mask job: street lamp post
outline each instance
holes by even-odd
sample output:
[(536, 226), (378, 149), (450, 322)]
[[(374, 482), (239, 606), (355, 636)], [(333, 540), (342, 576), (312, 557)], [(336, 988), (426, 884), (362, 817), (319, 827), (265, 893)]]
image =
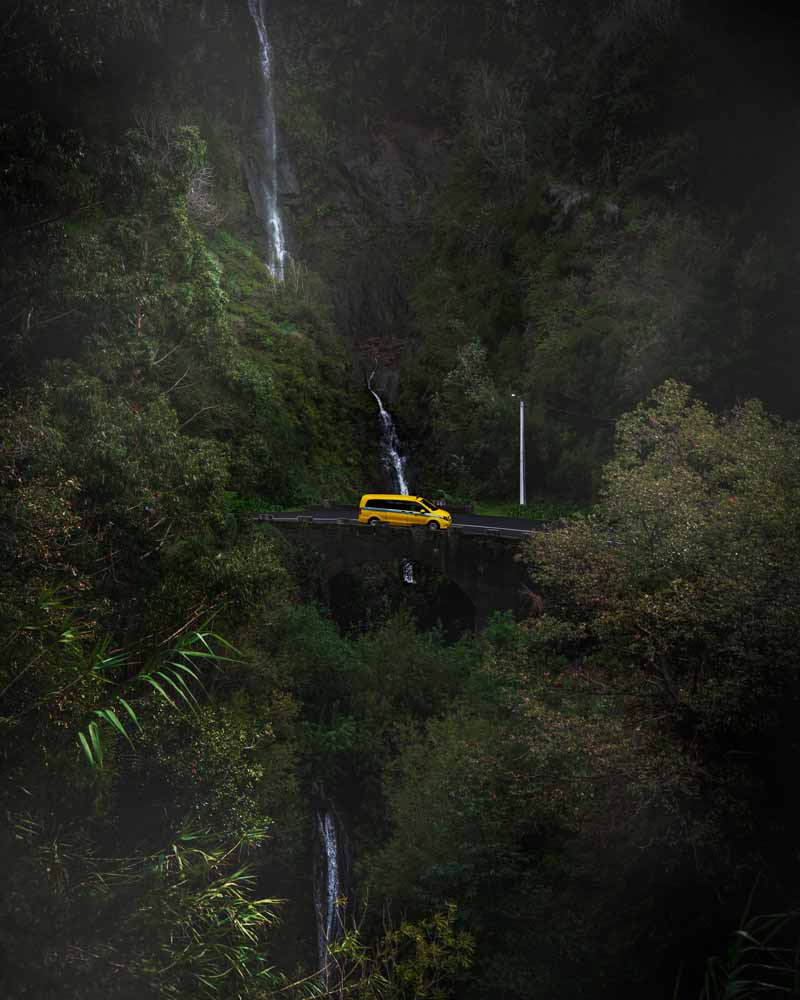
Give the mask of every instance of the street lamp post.
[(526, 502), (525, 479), (525, 455), (524, 432), (524, 416), (525, 402), (521, 395), (512, 392), (512, 398), (519, 398), (519, 505), (524, 506)]

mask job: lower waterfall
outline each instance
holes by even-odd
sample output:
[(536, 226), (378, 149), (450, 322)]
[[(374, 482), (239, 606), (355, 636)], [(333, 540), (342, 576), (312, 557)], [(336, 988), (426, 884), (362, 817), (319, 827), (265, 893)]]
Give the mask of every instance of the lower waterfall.
[(348, 869), (348, 856), (345, 833), (341, 821), (330, 803), (321, 803), (315, 811), (315, 834), (314, 899), (317, 921), (317, 937), (318, 961), (323, 983), (327, 988), (335, 978), (329, 959), (329, 949), (342, 935), (344, 928), (344, 907), (340, 901), (345, 894)]

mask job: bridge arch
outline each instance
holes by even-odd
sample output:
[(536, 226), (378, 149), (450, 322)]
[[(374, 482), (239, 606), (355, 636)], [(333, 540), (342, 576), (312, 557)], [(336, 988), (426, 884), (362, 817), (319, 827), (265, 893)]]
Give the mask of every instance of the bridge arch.
[(320, 552), (322, 574), (326, 582), (343, 573), (350, 573), (366, 563), (407, 559), (431, 567), (455, 583), (471, 601), (475, 611), (475, 628), (482, 628), (494, 610), (520, 610), (522, 588), (527, 578), (526, 566), (519, 558), (519, 540), (462, 533), (456, 529), (434, 532), (425, 529), (361, 525), (356, 522), (321, 523), (299, 517), (296, 521), (274, 520), (273, 524), (287, 539), (308, 544)]
[(341, 628), (360, 630), (377, 615), (380, 620), (385, 612), (387, 599), (392, 607), (398, 602), (407, 607), (421, 629), (439, 627), (447, 638), (456, 640), (466, 631), (473, 631), (476, 625), (476, 610), (472, 599), (461, 586), (430, 563), (413, 562), (414, 583), (410, 587), (404, 579), (403, 563), (393, 558), (385, 561), (371, 560), (357, 563), (321, 582), (325, 602)]

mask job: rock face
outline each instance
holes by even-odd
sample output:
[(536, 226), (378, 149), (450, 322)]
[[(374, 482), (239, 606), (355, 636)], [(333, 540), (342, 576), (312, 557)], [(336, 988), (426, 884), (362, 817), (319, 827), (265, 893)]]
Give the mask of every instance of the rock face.
[[(368, 126), (337, 103), (342, 97), (336, 75), (345, 67), (318, 67), (310, 54), (314, 33), (303, 30), (296, 5), (239, 0), (243, 11), (254, 11), (255, 31), (252, 24), (239, 26), (246, 47), (252, 91), (242, 106), (244, 140), (240, 152), (244, 179), (262, 230), (274, 229), (274, 214), (261, 193), (274, 187), (285, 231), (285, 252), (326, 280), (338, 329), (354, 341), (402, 333), (407, 317), (407, 291), (403, 270), (414, 257), (414, 235), (424, 196), (448, 170), (450, 144), (443, 129), (415, 120), (413, 109), (402, 114), (388, 110)], [(258, 133), (264, 118), (264, 80), (268, 76), (267, 97), (271, 97), (274, 80), (274, 158), (264, 154)], [(269, 28), (269, 74), (264, 72), (263, 36)]]
[(575, 186), (555, 182), (550, 184), (545, 193), (546, 197), (557, 211), (560, 220), (567, 219), (582, 205), (591, 200), (591, 193)]
[(301, 191), (293, 164), (287, 153), (287, 144), (283, 129), (279, 125), (277, 130), (278, 138), (278, 189), (280, 197), (294, 197), (299, 195)]
[(367, 337), (391, 336), (403, 327), (407, 310), (405, 291), (397, 271), (393, 269), (389, 260), (384, 258), (373, 262), (374, 271), (359, 278), (359, 269), (355, 264), (340, 278), (333, 283), (331, 292), (337, 326), (342, 332), (359, 341)]
[[(243, 173), (255, 216), (258, 220), (260, 233), (269, 228), (270, 222), (268, 213), (264, 206), (263, 192), (265, 184), (265, 176), (270, 168), (258, 154), (251, 154), (242, 156), (241, 164)], [(277, 173), (277, 189), (280, 200), (300, 196), (300, 188), (293, 165), (286, 151), (285, 143), (280, 142), (278, 148)], [(284, 242), (286, 250), (290, 256), (294, 251), (294, 241), (291, 231), (284, 225)]]
[(343, 173), (349, 183), (351, 196), (381, 213), (389, 223), (401, 224), (406, 221), (411, 207), (410, 200), (425, 184), (440, 175), (446, 165), (442, 134), (436, 130), (427, 130), (408, 122), (389, 121), (380, 131), (368, 136), (357, 136), (339, 143), (337, 153)]
[(333, 159), (321, 190), (313, 198), (325, 206), (325, 218), (316, 220), (313, 229), (306, 218), (310, 209), (307, 196), (287, 201), (301, 239), (298, 254), (329, 279), (335, 316), (339, 330), (358, 342), (373, 338), (391, 338), (403, 330), (407, 314), (407, 293), (401, 269), (402, 260), (409, 259), (422, 199), (447, 168), (449, 149), (441, 131), (422, 127), (410, 122), (391, 120), (372, 131), (341, 135), (333, 150)]
[(399, 396), (400, 374), (398, 368), (378, 368), (375, 371), (371, 381), (372, 387), (379, 395), (386, 405), (391, 407), (395, 405)]

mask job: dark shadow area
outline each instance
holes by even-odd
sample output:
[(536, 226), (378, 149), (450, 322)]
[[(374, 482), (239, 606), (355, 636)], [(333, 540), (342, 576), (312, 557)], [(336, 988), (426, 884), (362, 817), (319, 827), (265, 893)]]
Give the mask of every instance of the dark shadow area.
[(408, 610), (419, 630), (440, 629), (445, 640), (453, 642), (475, 628), (475, 610), (470, 600), (458, 585), (433, 569), (420, 564), (413, 565), (414, 583), (405, 582), (403, 576), (403, 564), (397, 560), (392, 562), (364, 564), (354, 572), (341, 573), (331, 580), (329, 586), (329, 606), (331, 614), (343, 634), (364, 632), (376, 627), (401, 610)]

